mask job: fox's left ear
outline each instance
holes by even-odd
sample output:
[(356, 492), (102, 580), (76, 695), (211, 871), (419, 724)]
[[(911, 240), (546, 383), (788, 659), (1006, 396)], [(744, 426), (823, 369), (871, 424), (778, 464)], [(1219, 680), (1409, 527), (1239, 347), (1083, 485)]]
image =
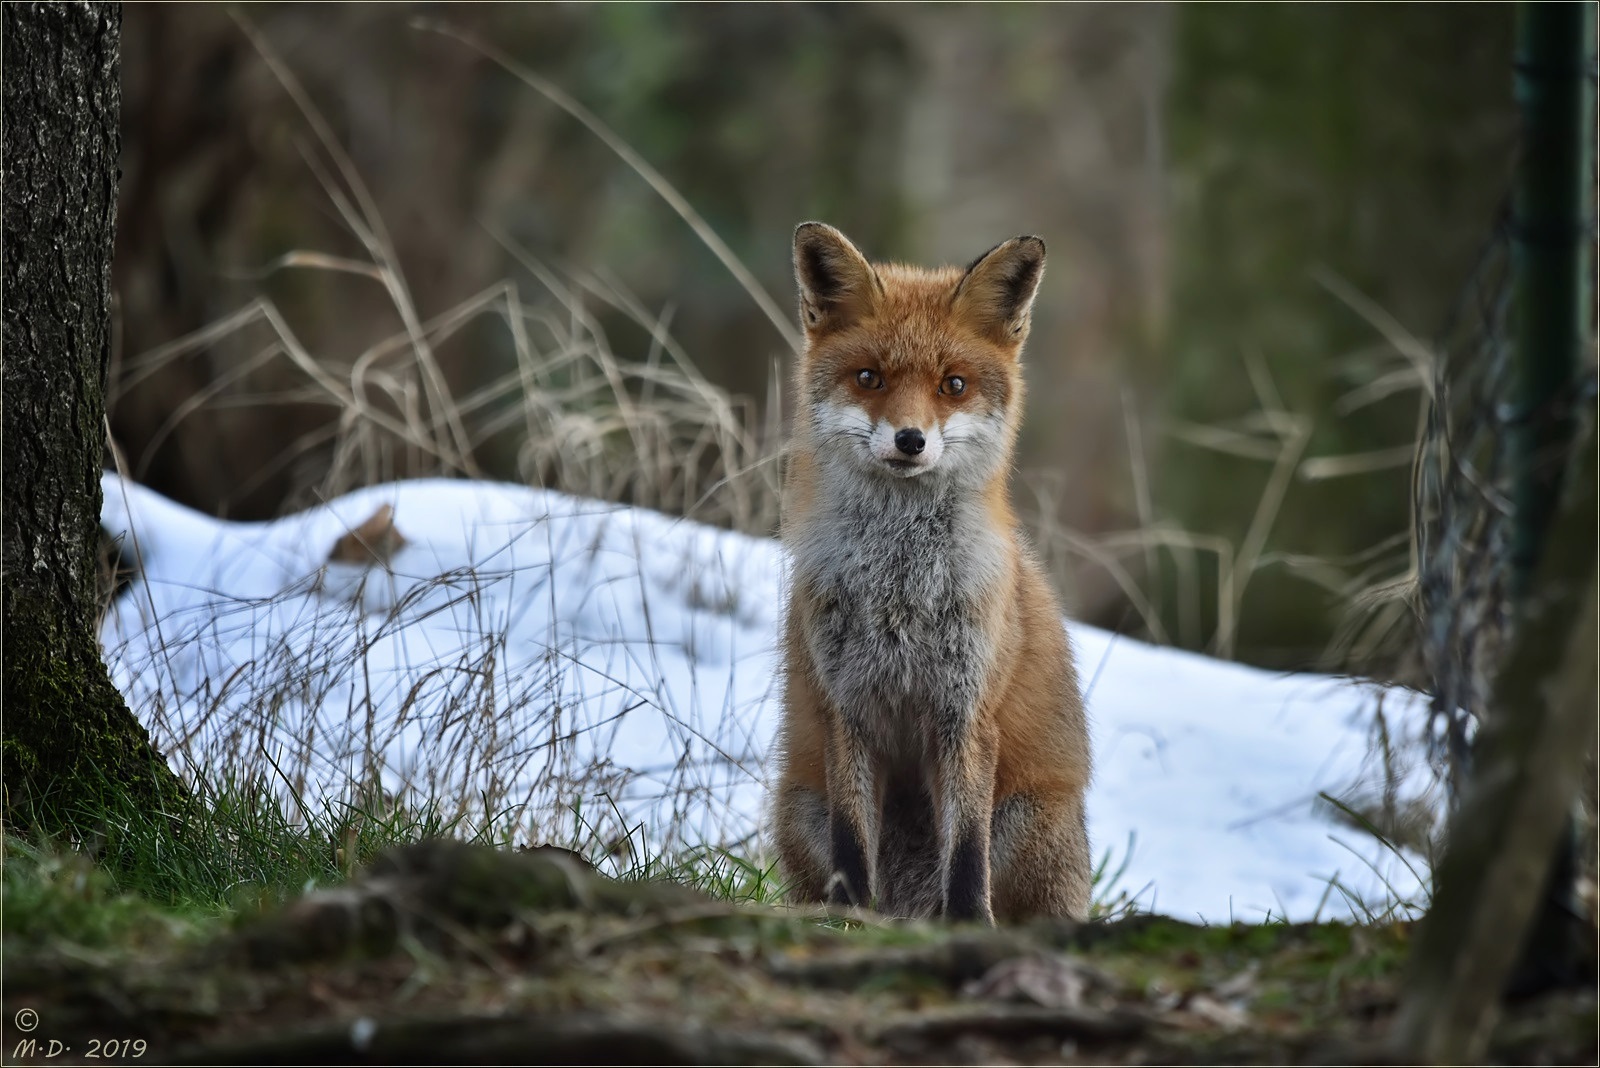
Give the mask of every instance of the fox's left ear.
[(869, 315), (883, 291), (882, 283), (875, 271), (855, 246), (839, 230), (819, 222), (801, 223), (794, 235), (794, 266), (800, 297), (801, 322), (808, 334), (816, 334), (851, 324)]
[(1018, 236), (1002, 243), (974, 261), (957, 287), (953, 300), (955, 313), (982, 335), (1000, 345), (1020, 345), (1028, 333), (1033, 302), (1043, 274), (1046, 244), (1038, 236)]

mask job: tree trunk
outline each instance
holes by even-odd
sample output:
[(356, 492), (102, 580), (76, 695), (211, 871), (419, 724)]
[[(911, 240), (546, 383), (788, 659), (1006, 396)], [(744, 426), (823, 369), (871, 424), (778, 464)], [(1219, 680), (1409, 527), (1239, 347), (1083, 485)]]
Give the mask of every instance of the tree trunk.
[[(1474, 744), (1474, 771), (1450, 826), (1448, 849), (1437, 872), (1438, 892), (1416, 935), (1405, 986), (1406, 996), (1390, 1037), (1397, 1055), (1414, 1063), (1481, 1063), (1497, 1014), (1500, 994), (1545, 890), (1550, 861), (1595, 736), (1596, 666), (1596, 441), (1591, 435), (1579, 448), (1562, 510), (1556, 517), (1527, 608), (1497, 678), (1490, 713)], [(1585, 952), (1574, 938), (1569, 954), (1576, 959)]]
[(104, 388), (110, 352), (109, 296), (120, 139), (119, 49), (121, 10), (116, 5), (5, 4), (3, 14), (3, 330), (3, 516), (4, 730), (3, 739), (4, 813), (9, 833), (77, 837), (94, 833), (107, 807), (125, 799), (149, 811), (173, 810), (184, 791), (112, 684), (99, 651), (95, 626), (96, 554), (104, 441)]

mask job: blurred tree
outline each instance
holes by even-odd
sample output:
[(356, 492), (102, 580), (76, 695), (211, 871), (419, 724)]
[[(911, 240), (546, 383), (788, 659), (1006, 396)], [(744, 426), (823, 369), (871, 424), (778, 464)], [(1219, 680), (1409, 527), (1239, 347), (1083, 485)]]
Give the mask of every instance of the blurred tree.
[[(1474, 772), (1451, 822), (1447, 850), (1437, 869), (1437, 892), (1417, 935), (1408, 966), (1405, 1002), (1394, 1026), (1397, 1052), (1416, 1063), (1481, 1063), (1508, 975), (1521, 980), (1537, 992), (1556, 984), (1579, 985), (1595, 979), (1594, 926), (1565, 908), (1573, 875), (1570, 858), (1551, 869), (1551, 859), (1573, 834), (1564, 821), (1583, 778), (1585, 756), (1593, 752), (1596, 727), (1596, 478), (1594, 437), (1588, 435), (1577, 447), (1562, 510), (1553, 520), (1542, 564), (1529, 581), (1533, 594), (1496, 679), (1492, 706), (1474, 744)], [(1520, 977), (1512, 970), (1526, 944)]]
[[(1596, 731), (1596, 454), (1592, 368), (1594, 151), (1594, 6), (1586, 3), (1524, 4), (1517, 5), (1516, 96), (1522, 117), (1512, 224), (1514, 371), (1498, 401), (1503, 411), (1474, 413), (1509, 438), (1501, 497), (1510, 499), (1510, 531), (1499, 558), (1482, 565), (1509, 571), (1510, 646), (1500, 663), (1488, 709), (1481, 710), (1459, 806), (1453, 814), (1433, 900), (1409, 960), (1408, 996), (1393, 1033), (1398, 1051), (1423, 1063), (1467, 1063), (1483, 1059), (1501, 995), (1524, 996), (1559, 986), (1588, 985), (1595, 978), (1595, 925), (1573, 889), (1581, 852), (1593, 854), (1593, 827), (1579, 846), (1573, 806)], [(1482, 512), (1499, 511), (1500, 502), (1483, 501)]]
[(100, 467), (104, 436), (103, 392), (110, 349), (110, 263), (115, 219), (120, 98), (118, 78), (119, 5), (5, 4), (3, 13), (4, 405), (4, 811), (8, 832), (46, 835), (91, 833), (110, 788), (124, 792), (133, 803), (159, 811), (172, 809), (184, 791), (110, 680), (96, 640), (96, 539), (101, 501)]
[(1150, 383), (1165, 307), (1169, 247), (1165, 214), (1165, 87), (1169, 72), (1172, 14), (1165, 4), (1070, 4), (1066, 5), (892, 5), (917, 64), (908, 92), (910, 107), (898, 179), (909, 202), (906, 243), (885, 253), (919, 262), (966, 262), (998, 241), (1026, 231), (1044, 236), (1050, 253), (1025, 356), (1029, 404), (1021, 432), (1015, 495), (1025, 515), (1037, 516), (1038, 540), (1077, 617), (1110, 626), (1123, 625), (1126, 600), (1111, 576), (1083, 552), (1083, 539), (1137, 524), (1137, 427), (1152, 411)]
[[(372, 192), (423, 320), (508, 277), (531, 302), (545, 296), (484, 224), (555, 269), (634, 296), (647, 317), (659, 314), (709, 381), (766, 401), (787, 378), (785, 343), (729, 273), (643, 182), (572, 118), (459, 42), (410, 27), (419, 10), (494, 44), (584, 103), (681, 190), (781, 305), (791, 302), (787, 236), (799, 219), (827, 218), (881, 259), (963, 262), (1009, 233), (1040, 232), (1052, 251), (1029, 350), (1030, 403), (1016, 496), (1054, 530), (1044, 549), (1080, 617), (1122, 626), (1128, 599), (1084, 551), (1094, 537), (1152, 519), (1241, 543), (1261, 497), (1268, 466), (1163, 440), (1163, 426), (1237, 418), (1258, 406), (1241, 358), (1259, 353), (1290, 408), (1311, 420), (1310, 456), (1409, 446), (1417, 415), (1411, 395), (1341, 414), (1338, 399), (1394, 369), (1374, 354), (1375, 331), (1312, 277), (1321, 265), (1418, 330), (1435, 325), (1485, 232), (1507, 163), (1511, 118), (1502, 75), (1510, 19), (1501, 8), (1100, 5), (283, 5), (241, 9), (316, 105)], [(365, 256), (305, 163), (308, 122), (224, 8), (149, 4), (130, 8), (125, 46), (126, 183), (116, 265), (122, 359), (112, 367), (112, 430), (142, 481), (199, 509), (253, 519), (279, 513), (366, 477), (423, 473), (401, 447), (380, 471), (341, 470), (332, 431), (341, 411), (308, 400), (303, 379), (282, 360), (259, 362), (276, 341), (262, 324), (231, 332), (159, 365), (130, 361), (265, 295), (334, 379), (402, 325), (383, 286), (362, 275), (260, 268), (292, 249)], [(1282, 552), (1342, 556), (1405, 529), (1404, 463), (1371, 474), (1289, 485), (1246, 600), (1240, 656), (1300, 664), (1326, 642), (1335, 595), (1281, 566)], [(438, 352), (457, 397), (514, 368), (506, 333), (487, 317)], [(1156, 562), (1160, 630), (1185, 646), (1207, 645), (1217, 622), (1215, 587), (1190, 598), (1167, 560)], [(649, 331), (591, 292), (585, 302), (622, 357), (649, 352)], [(481, 444), (477, 465), (493, 477), (520, 479), (518, 428)], [(405, 374), (403, 350), (376, 361), (383, 373)]]
[[(1146, 327), (1159, 302), (1160, 86), (1166, 16), (1160, 8), (1078, 5), (1013, 8), (694, 4), (455, 6), (428, 13), (496, 45), (585, 104), (679, 188), (782, 306), (792, 304), (788, 235), (803, 218), (835, 221), (878, 257), (962, 263), (1007, 235), (1035, 230), (1049, 239), (1053, 258), (1030, 349), (1036, 410), (1064, 416), (1029, 420), (1029, 479), (1050, 477), (1066, 521), (1092, 532), (1126, 522), (1128, 509), (1106, 501), (1126, 488), (1119, 381), (1128, 353), (1119, 334)], [(221, 337), (159, 368), (126, 363), (265, 294), (334, 376), (399, 323), (380, 286), (363, 277), (293, 270), (262, 277), (256, 268), (295, 247), (361, 257), (300, 156), (308, 124), (222, 9), (144, 5), (129, 10), (125, 59), (127, 177), (117, 263), (124, 362), (114, 369), (113, 433), (146, 483), (203, 510), (256, 518), (307, 502), (332, 462), (325, 432), (338, 413), (306, 403), (282, 365), (247, 368), (274, 340), (259, 327)], [(788, 375), (784, 342), (729, 273), (647, 186), (576, 121), (457, 41), (410, 29), (407, 6), (282, 6), (244, 11), (314, 101), (372, 190), (423, 318), (507, 276), (533, 301), (543, 295), (483, 227), (489, 224), (547, 264), (627, 289), (652, 316), (666, 309), (674, 336), (711, 382), (765, 400)], [(441, 348), (446, 373), (463, 393), (512, 366), (504, 335), (487, 325)], [(592, 296), (587, 303), (620, 355), (639, 357), (651, 342), (642, 326)], [(485, 444), (479, 463), (495, 477), (518, 478), (514, 433)], [(294, 463), (276, 463), (280, 450), (322, 434)], [(1078, 604), (1092, 611), (1106, 598), (1092, 589)], [(182, 400), (209, 392), (215, 400), (192, 408)], [(1064, 574), (1081, 562), (1056, 556)]]
[[(254, 519), (313, 502), (333, 461), (329, 432), (338, 410), (306, 399), (301, 378), (281, 360), (250, 366), (275, 339), (260, 324), (213, 338), (187, 355), (135, 367), (130, 361), (265, 295), (335, 377), (346, 377), (355, 358), (402, 326), (386, 291), (369, 278), (303, 270), (260, 271), (282, 253), (301, 248), (359, 259), (366, 256), (305, 164), (309, 125), (244, 33), (221, 8), (144, 4), (129, 11), (126, 47), (126, 182), (116, 270), (123, 358), (113, 369), (112, 433), (145, 483), (203, 510)], [(712, 382), (760, 398), (784, 343), (714, 257), (635, 175), (577, 122), (458, 41), (414, 30), (407, 19), (427, 5), (318, 8), (287, 4), (243, 11), (315, 104), (371, 191), (423, 319), (511, 276), (531, 302), (547, 297), (485, 228), (490, 226), (557, 271), (600, 277), (631, 292), (651, 315), (672, 306), (671, 330)], [(893, 181), (906, 57), (903, 43), (874, 9), (799, 5), (717, 7), (460, 5), (428, 13), (500, 47), (583, 101), (674, 182), (787, 305), (789, 236), (796, 221), (813, 214), (839, 219), (876, 246), (892, 250), (902, 215)], [(504, 332), (484, 327), (441, 347), (441, 363), (460, 396), (516, 366)], [(591, 295), (587, 303), (619, 354), (641, 356), (651, 338), (635, 321)], [(500, 435), (485, 443), (480, 465), (493, 476), (516, 479), (517, 442)], [(417, 474), (399, 458), (391, 475)], [(403, 371), (403, 351), (384, 362)]]
[[(1264, 370), (1286, 411), (1309, 422), (1305, 458), (1392, 453), (1386, 468), (1316, 481), (1296, 476), (1270, 516), (1270, 536), (1244, 599), (1236, 648), (1239, 657), (1273, 666), (1302, 667), (1324, 645), (1342, 592), (1318, 583), (1328, 570), (1295, 572), (1284, 560), (1294, 555), (1341, 563), (1408, 528), (1410, 458), (1423, 373), (1412, 374), (1372, 322), (1334, 290), (1342, 283), (1424, 340), (1439, 328), (1491, 232), (1511, 174), (1515, 113), (1509, 90), (1512, 19), (1508, 4), (1446, 8), (1402, 5), (1182, 5), (1177, 9), (1170, 94), (1172, 303), (1156, 389), (1169, 424), (1214, 424), (1251, 416), (1280, 402), (1257, 391), (1246, 361)], [(1231, 455), (1169, 438), (1159, 452), (1156, 496), (1166, 514), (1185, 528), (1243, 544), (1268, 482), (1277, 441), (1257, 426), (1266, 459)], [(1208, 578), (1199, 633), (1182, 625), (1177, 578), (1166, 571), (1162, 615), (1188, 644), (1210, 635), (1218, 617), (1214, 571)], [(1382, 399), (1351, 405), (1363, 387)]]

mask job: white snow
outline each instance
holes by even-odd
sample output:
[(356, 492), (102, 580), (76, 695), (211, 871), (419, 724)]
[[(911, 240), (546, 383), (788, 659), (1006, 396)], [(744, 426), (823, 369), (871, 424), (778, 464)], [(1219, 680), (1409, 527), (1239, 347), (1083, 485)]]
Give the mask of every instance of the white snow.
[[(777, 719), (774, 644), (782, 590), (782, 556), (777, 544), (651, 513), (517, 486), (436, 480), (371, 487), (274, 523), (231, 523), (206, 518), (108, 472), (102, 521), (140, 560), (141, 576), (106, 616), (101, 637), (113, 677), (180, 773), (217, 780), (254, 777), (311, 808), (359, 799), (358, 786), (377, 780), (392, 800), (432, 801), (469, 827), (489, 816), (544, 841), (589, 825), (602, 838), (636, 825), (659, 847), (737, 842), (759, 852), (766, 753)], [(1384, 781), (1367, 729), (1380, 699), (1392, 735), (1416, 735), (1426, 703), (1412, 692), (1311, 675), (1282, 676), (1134, 641), (1068, 622), (1089, 695), (1096, 773), (1090, 799), (1090, 835), (1139, 907), (1191, 919), (1337, 918), (1398, 901), (1422, 904), (1424, 864), (1331, 817), (1318, 792), (1378, 794)], [(326, 563), (332, 544), (388, 502), (407, 542), (384, 567)], [(1400, 793), (1420, 797), (1433, 787), (1425, 767), (1403, 771)]]

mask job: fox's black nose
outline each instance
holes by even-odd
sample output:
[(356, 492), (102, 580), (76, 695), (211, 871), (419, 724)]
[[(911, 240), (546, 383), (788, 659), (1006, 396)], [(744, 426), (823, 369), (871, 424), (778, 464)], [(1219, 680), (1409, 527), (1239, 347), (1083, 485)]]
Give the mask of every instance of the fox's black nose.
[(895, 444), (899, 451), (907, 455), (913, 456), (921, 453), (925, 447), (925, 439), (921, 431), (915, 428), (906, 428), (898, 431), (895, 436)]

